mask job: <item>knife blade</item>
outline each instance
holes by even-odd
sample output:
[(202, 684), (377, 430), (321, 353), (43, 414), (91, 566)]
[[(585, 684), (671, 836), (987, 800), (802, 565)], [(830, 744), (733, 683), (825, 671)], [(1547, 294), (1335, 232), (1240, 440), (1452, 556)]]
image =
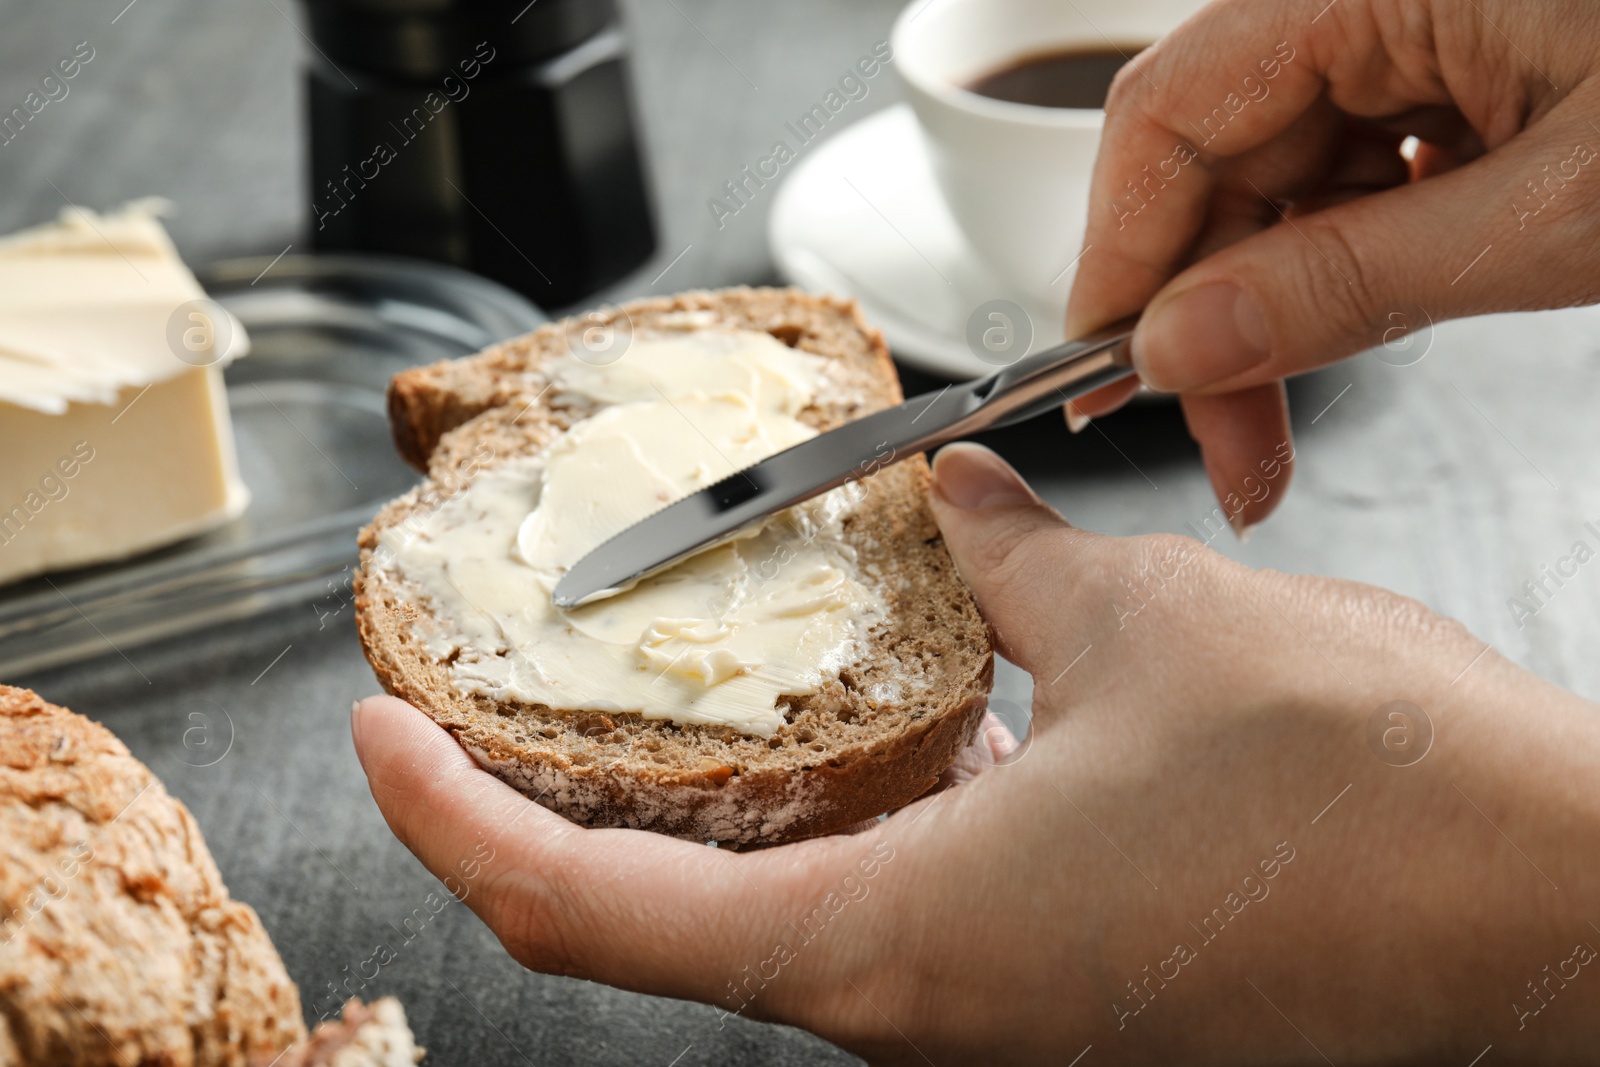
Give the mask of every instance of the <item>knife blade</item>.
[(734, 473), (667, 506), (614, 535), (579, 559), (558, 582), (551, 597), (558, 608), (568, 609), (611, 596), (689, 556), (722, 543), (770, 515), (910, 457), (979, 431), (1021, 422), (1133, 374), (1128, 347), (1136, 317), (1022, 359), (985, 378), (924, 394), (830, 430)]

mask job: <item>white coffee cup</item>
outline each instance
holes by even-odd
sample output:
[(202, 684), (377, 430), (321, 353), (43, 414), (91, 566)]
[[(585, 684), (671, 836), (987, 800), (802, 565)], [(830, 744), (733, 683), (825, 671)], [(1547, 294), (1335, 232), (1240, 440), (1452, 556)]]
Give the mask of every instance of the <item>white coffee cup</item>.
[(979, 95), (964, 87), (1027, 56), (1073, 49), (1098, 50), (1150, 44), (1202, 6), (1202, 0), (913, 0), (897, 19), (891, 39), (894, 62), (924, 131), (938, 181), (954, 217), (977, 252), (1024, 296), (1056, 306), (1064, 305), (1070, 280), (1067, 270), (1081, 251), (1087, 216), (1089, 184), (1104, 118), (1104, 110), (1048, 107), (999, 100)]

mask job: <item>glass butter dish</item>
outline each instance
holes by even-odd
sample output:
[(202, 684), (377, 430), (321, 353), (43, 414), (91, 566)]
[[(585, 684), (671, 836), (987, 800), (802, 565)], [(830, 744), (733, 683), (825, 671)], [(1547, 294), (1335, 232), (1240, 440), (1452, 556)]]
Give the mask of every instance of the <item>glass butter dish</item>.
[(386, 417), (385, 390), (391, 375), (404, 368), (468, 354), (545, 322), (543, 314), (520, 296), (492, 282), (453, 268), (397, 258), (353, 256), (283, 256), (227, 261), (197, 272), (208, 293), (246, 326), (252, 353), (225, 369), (241, 474), (252, 496), (245, 514), (218, 530), (125, 561), (54, 573), (0, 587), (0, 679), (132, 648), (145, 642), (304, 601), (329, 618), (348, 603), (356, 533), (384, 503), (419, 479), (395, 454)]

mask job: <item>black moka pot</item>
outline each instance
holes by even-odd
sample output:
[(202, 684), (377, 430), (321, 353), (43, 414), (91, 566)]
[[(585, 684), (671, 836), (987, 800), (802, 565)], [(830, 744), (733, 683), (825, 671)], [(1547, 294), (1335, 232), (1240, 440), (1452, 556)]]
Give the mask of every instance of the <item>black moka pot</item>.
[(309, 72), (311, 232), (317, 250), (386, 252), (442, 261), (488, 275), (551, 309), (581, 300), (644, 262), (655, 249), (655, 237), (630, 98), (625, 41), (611, 0), (306, 0), (313, 43)]

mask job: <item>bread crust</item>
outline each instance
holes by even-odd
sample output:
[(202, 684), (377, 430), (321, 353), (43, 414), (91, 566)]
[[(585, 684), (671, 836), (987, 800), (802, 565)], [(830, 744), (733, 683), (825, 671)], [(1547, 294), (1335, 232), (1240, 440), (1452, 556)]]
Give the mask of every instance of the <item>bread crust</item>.
[(109, 730), (24, 690), (0, 685), (0, 954), (0, 1064), (90, 1067), (135, 1064), (243, 1066), (268, 1063), (305, 1034), (297, 991), (253, 909), (230, 898), (191, 815)]
[[(447, 666), (428, 654), (418, 633), (434, 624), (426, 602), (375, 555), (382, 532), (410, 520), (471, 481), (477, 471), (541, 449), (590, 410), (572, 408), (558, 395), (544, 396), (552, 363), (566, 354), (565, 323), (555, 323), (469, 358), (403, 372), (390, 385), (389, 408), (400, 453), (430, 475), (421, 487), (386, 506), (360, 536), (361, 566), (355, 582), (358, 629), (364, 651), (385, 690), (416, 705), (453, 735), (480, 764), (545, 806), (585, 825), (642, 828), (691, 839), (743, 844), (770, 843), (832, 832), (910, 802), (928, 790), (977, 732), (992, 681), (993, 661), (987, 628), (955, 570), (925, 501), (931, 477), (922, 456), (883, 469), (860, 483), (865, 494), (844, 526), (864, 575), (887, 603), (886, 621), (871, 630), (861, 661), (815, 695), (791, 699), (785, 721), (773, 738), (750, 737), (727, 727), (683, 726), (630, 714), (578, 712), (499, 702), (455, 688)], [(881, 335), (866, 325), (854, 303), (779, 289), (742, 288), (639, 301), (600, 314), (640, 332), (711, 327), (765, 330), (792, 346), (829, 358), (823, 392), (800, 418), (822, 431), (900, 401), (901, 391)]]

